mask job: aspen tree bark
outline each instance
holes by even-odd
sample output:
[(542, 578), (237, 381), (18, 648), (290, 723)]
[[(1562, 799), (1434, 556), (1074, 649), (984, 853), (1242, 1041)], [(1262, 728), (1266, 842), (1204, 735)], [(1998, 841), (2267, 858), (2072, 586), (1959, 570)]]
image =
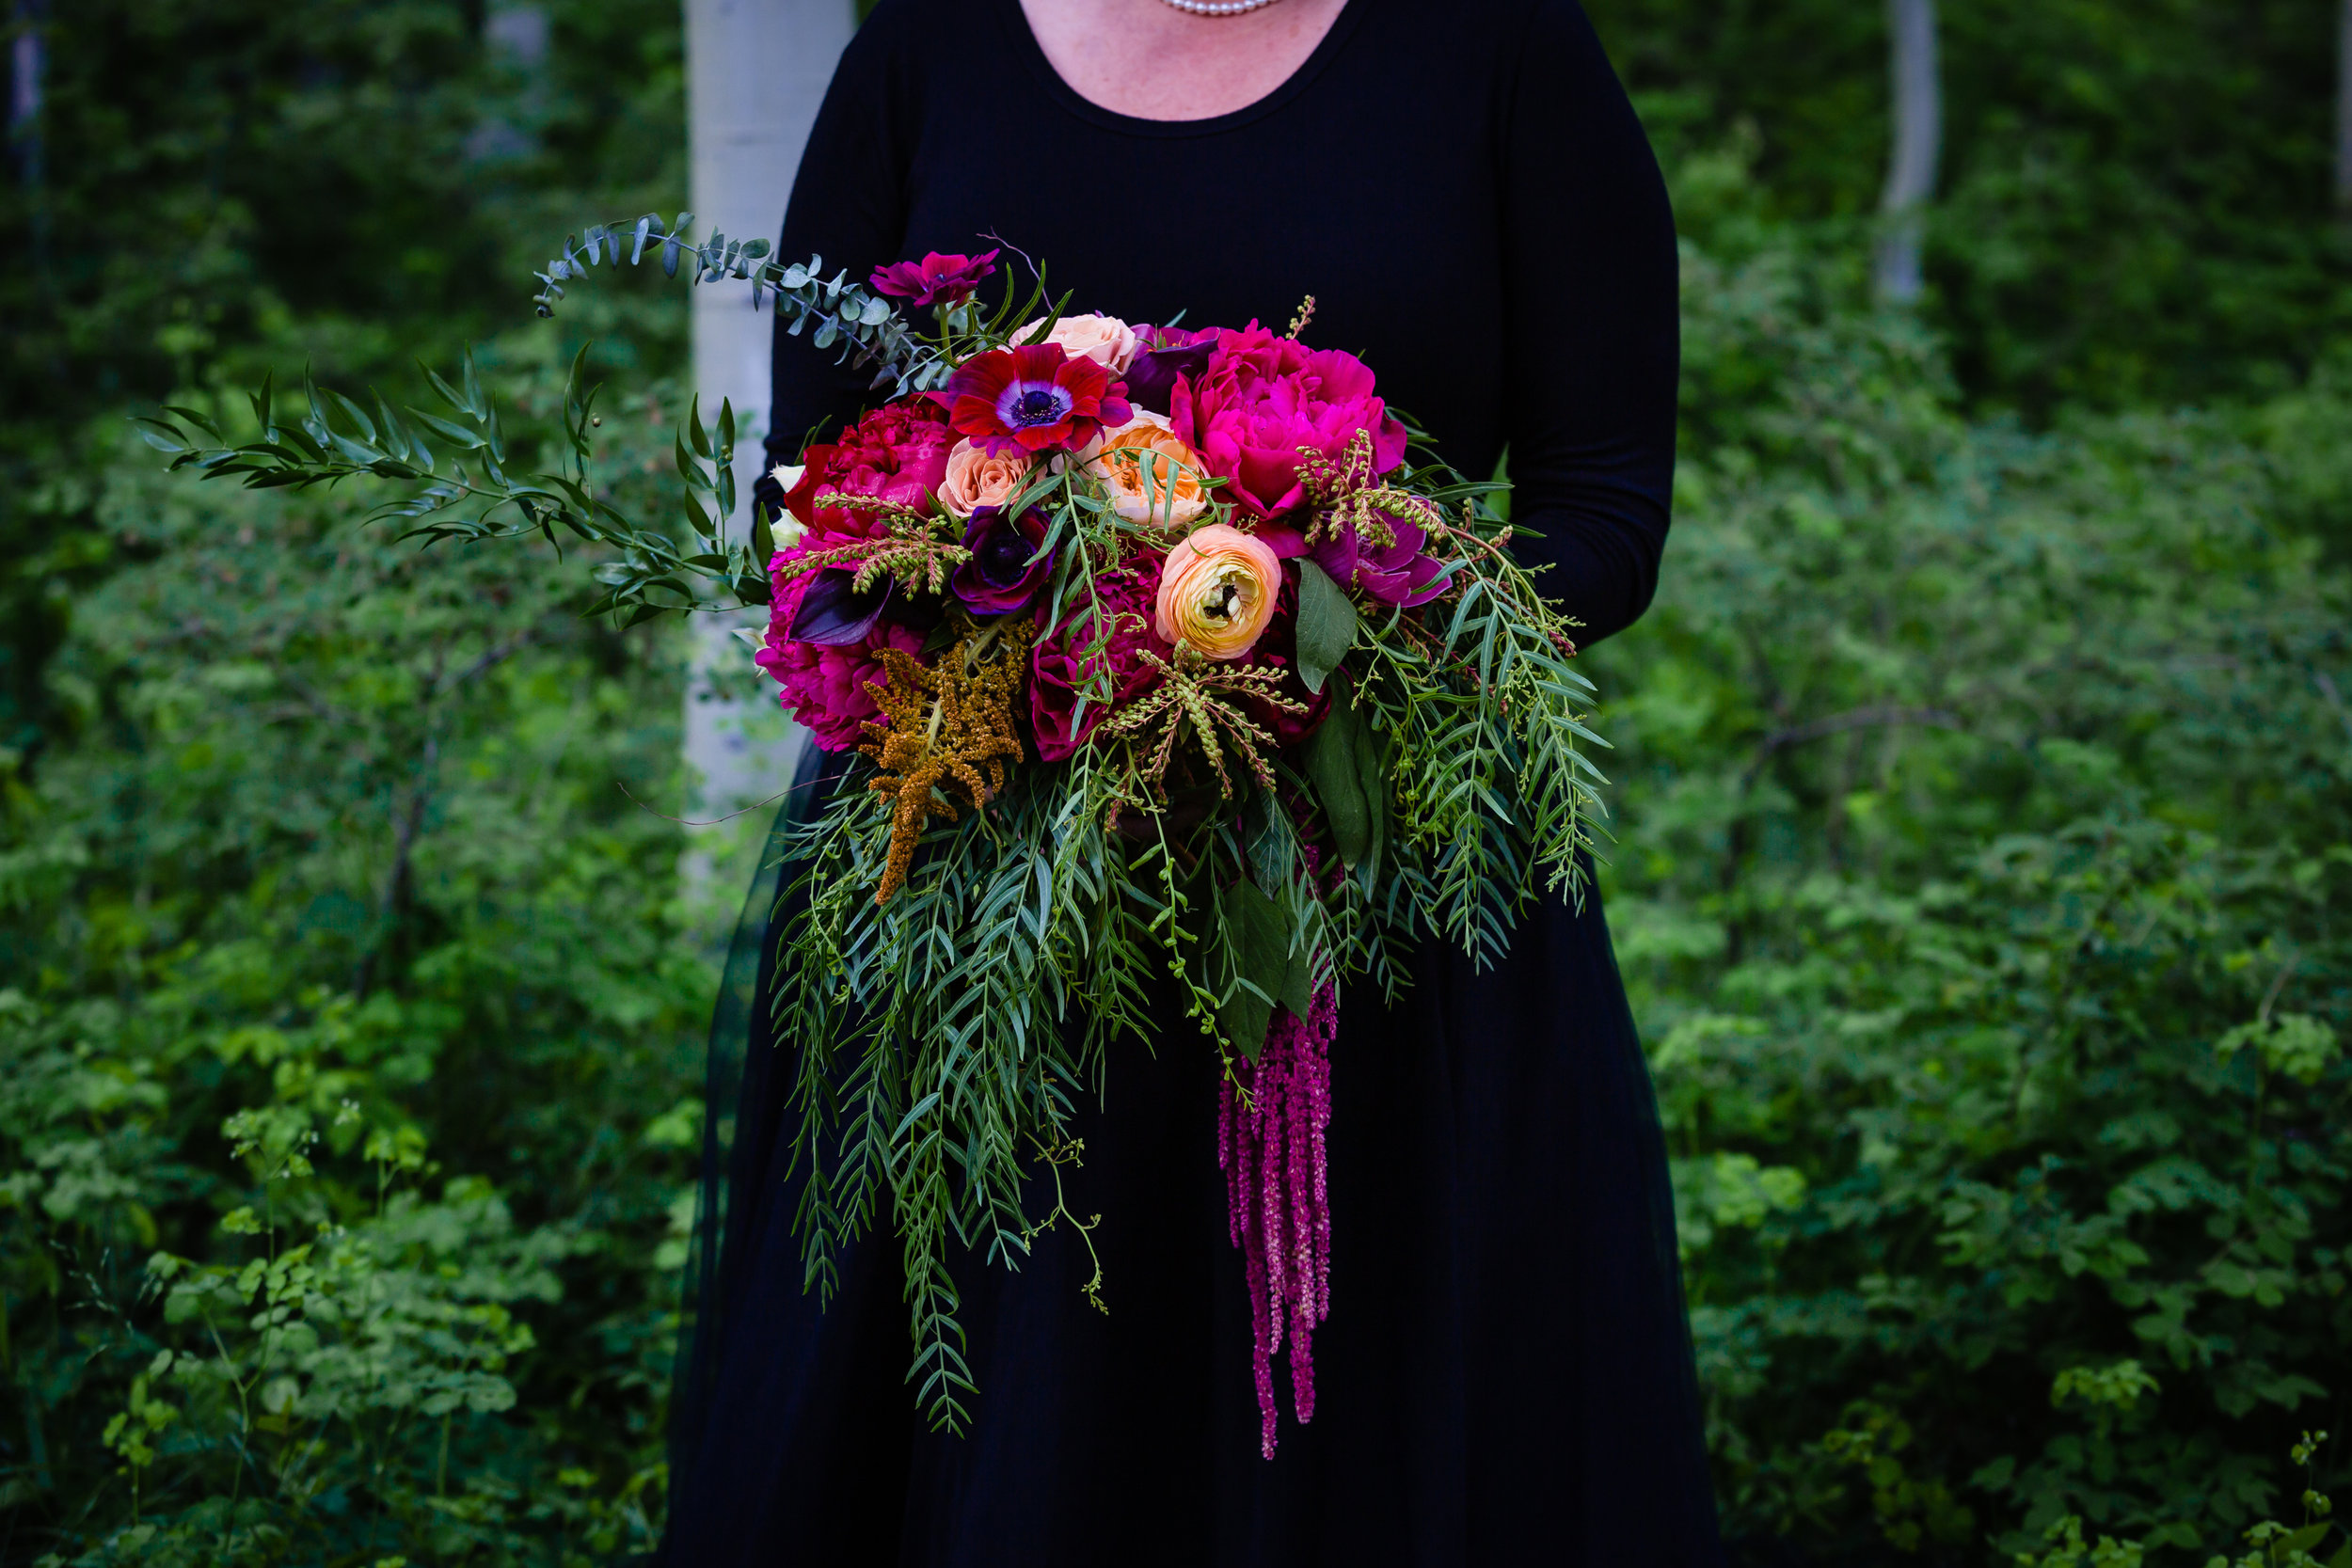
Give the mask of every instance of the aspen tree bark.
[(1941, 99), (1934, 0), (1887, 0), (1893, 142), (1881, 207), (1885, 225), (1879, 245), (1874, 273), (1880, 297), (1901, 305), (1916, 301), (1922, 289), (1920, 248), (1925, 207), (1934, 189), (1941, 142)]
[(21, 183), (35, 189), (42, 182), (42, 154), (40, 125), (46, 60), (43, 26), (48, 17), (48, 0), (17, 0), (12, 16), (14, 25), (9, 53), (8, 139)]
[[(808, 134), (841, 52), (857, 25), (853, 0), (685, 0), (691, 169), (691, 205), (698, 230), (720, 229), (731, 236), (775, 238)], [(694, 618), (682, 751), (695, 782), (686, 816), (715, 817), (768, 799), (787, 787), (798, 738), (765, 692), (748, 699), (713, 690), (713, 673), (750, 671), (750, 651), (734, 630), (764, 628), (765, 615), (748, 613), (732, 625), (714, 615)], [(758, 475), (769, 410), (771, 315), (753, 310), (748, 290), (721, 284), (696, 287), (691, 294), (695, 384), (706, 417), (714, 417), (723, 399), (732, 403), (739, 436), (735, 468), (739, 509), (726, 526), (738, 539), (749, 531), (750, 488)], [(697, 843), (684, 864), (690, 892), (710, 879), (715, 844)], [(740, 819), (755, 831), (765, 828), (766, 811)], [(721, 842), (743, 838), (740, 828)]]

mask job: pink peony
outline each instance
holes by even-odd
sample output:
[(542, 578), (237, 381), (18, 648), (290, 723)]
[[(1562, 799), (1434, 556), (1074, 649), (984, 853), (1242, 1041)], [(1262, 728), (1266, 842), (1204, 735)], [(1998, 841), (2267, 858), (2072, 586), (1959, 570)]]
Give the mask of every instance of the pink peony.
[[(922, 633), (884, 620), (865, 641), (845, 647), (826, 647), (790, 640), (787, 633), (813, 574), (804, 574), (779, 585), (772, 599), (766, 645), (755, 653), (755, 661), (780, 684), (779, 703), (813, 734), (817, 746), (831, 752), (850, 751), (866, 739), (860, 725), (880, 712), (866, 684), (886, 678), (878, 656), (881, 648), (894, 646), (912, 654), (920, 652)], [(779, 552), (770, 569), (800, 554), (801, 548)]]
[(1188, 375), (1175, 382), (1169, 407), (1175, 432), (1203, 456), (1211, 472), (1231, 481), (1222, 493), (1246, 514), (1268, 519), (1300, 505), (1305, 498), (1296, 474), (1303, 446), (1337, 461), (1359, 429), (1373, 431), (1376, 472), (1385, 473), (1402, 462), (1407, 438), (1401, 423), (1387, 412), (1369, 368), (1353, 356), (1338, 350), (1311, 350), (1296, 341), (1275, 335), (1253, 321), (1246, 330), (1218, 329), (1216, 349), (1199, 380)]
[(1100, 603), (1111, 621), (1107, 646), (1087, 657), (1098, 637), (1092, 605), (1082, 602), (1039, 640), (1032, 654), (1031, 713), (1040, 760), (1057, 762), (1073, 755), (1108, 711), (1099, 688), (1089, 698), (1083, 720), (1076, 719), (1078, 690), (1090, 674), (1108, 669), (1115, 701), (1127, 704), (1150, 690), (1162, 677), (1139, 657), (1147, 648), (1164, 659), (1172, 659), (1173, 648), (1152, 629), (1153, 604), (1160, 574), (1159, 562), (1150, 560), (1136, 567), (1104, 574), (1095, 580)]
[(946, 474), (948, 454), (958, 438), (938, 408), (926, 399), (911, 397), (868, 412), (834, 442), (811, 445), (803, 454), (802, 477), (785, 496), (785, 505), (809, 531), (800, 543), (808, 549), (886, 533), (887, 524), (879, 513), (815, 505), (818, 495), (834, 492), (872, 498), (929, 511)]
[(887, 533), (887, 522), (878, 511), (815, 504), (819, 494), (865, 495), (916, 508), (929, 508), (946, 473), (947, 452), (957, 437), (927, 400), (910, 399), (871, 411), (833, 443), (812, 445), (803, 455), (804, 472), (786, 497), (787, 507), (805, 529), (790, 546), (777, 552), (769, 568), (773, 588), (768, 634), (755, 660), (781, 686), (780, 700), (829, 752), (850, 750), (865, 738), (860, 724), (879, 712), (865, 683), (884, 678), (877, 654), (885, 645), (918, 652), (923, 634), (886, 619), (861, 641), (836, 648), (793, 641), (787, 633), (815, 573), (781, 576), (785, 564), (824, 548)]

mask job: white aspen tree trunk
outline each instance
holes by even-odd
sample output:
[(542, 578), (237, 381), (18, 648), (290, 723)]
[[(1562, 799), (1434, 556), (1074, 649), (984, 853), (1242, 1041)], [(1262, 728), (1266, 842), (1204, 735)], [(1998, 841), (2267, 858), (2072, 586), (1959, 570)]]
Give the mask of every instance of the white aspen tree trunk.
[(1941, 142), (1941, 98), (1934, 0), (1887, 0), (1893, 143), (1881, 207), (1884, 222), (1873, 271), (1880, 298), (1903, 305), (1915, 302), (1922, 292), (1921, 246), (1924, 209), (1934, 189)]
[(14, 32), (10, 51), (8, 134), (21, 182), (30, 190), (40, 187), (43, 175), (40, 127), (47, 48), (42, 27), (48, 17), (47, 0), (18, 0), (12, 10)]
[(2341, 0), (2339, 20), (2336, 150), (2334, 176), (2334, 197), (2339, 214), (2352, 219), (2352, 0)]
[[(734, 237), (775, 239), (806, 138), (841, 53), (857, 24), (853, 0), (685, 0), (691, 180), (691, 206), (700, 231), (715, 228)], [(764, 610), (730, 623), (719, 616), (694, 618), (682, 749), (692, 778), (684, 816), (705, 818), (736, 812), (788, 788), (798, 736), (766, 692), (749, 700), (713, 693), (712, 672), (751, 670), (749, 648), (733, 634), (737, 626), (764, 629)], [(714, 418), (723, 400), (732, 403), (738, 434), (735, 467), (739, 508), (725, 525), (735, 539), (749, 533), (751, 486), (759, 474), (770, 404), (771, 313), (753, 310), (747, 288), (723, 283), (695, 286), (691, 296), (695, 385), (706, 419)], [(689, 895), (728, 895), (737, 890), (712, 886), (717, 865), (763, 834), (771, 812), (753, 810), (723, 827), (697, 832), (683, 866)]]

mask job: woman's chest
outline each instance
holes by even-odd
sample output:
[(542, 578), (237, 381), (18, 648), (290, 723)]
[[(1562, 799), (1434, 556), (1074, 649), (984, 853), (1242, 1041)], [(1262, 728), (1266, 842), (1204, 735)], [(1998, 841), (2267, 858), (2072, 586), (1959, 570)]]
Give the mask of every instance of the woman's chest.
[(1305, 95), (1251, 123), (1211, 135), (1132, 135), (1088, 123), (1041, 95), (979, 119), (945, 116), (922, 122), (908, 163), (906, 254), (1013, 246), (1044, 267), (1050, 294), (1071, 293), (1070, 309), (1105, 311), (1130, 320), (1240, 326), (1254, 318), (1280, 328), (1311, 293), (1317, 303), (1309, 341), (1364, 355), (1392, 404), (1428, 424), (1458, 465), (1492, 461), (1501, 373), (1502, 208), (1495, 161), (1475, 110), (1446, 124), (1417, 124), (1411, 112), (1378, 115), (1375, 106), (1329, 92)]

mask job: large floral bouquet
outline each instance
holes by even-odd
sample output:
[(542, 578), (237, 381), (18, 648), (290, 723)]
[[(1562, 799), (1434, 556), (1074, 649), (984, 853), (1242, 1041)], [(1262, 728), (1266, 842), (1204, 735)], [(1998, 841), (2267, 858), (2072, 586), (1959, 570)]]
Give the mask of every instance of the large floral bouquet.
[[(604, 608), (634, 616), (765, 599), (770, 622), (756, 658), (820, 748), (846, 755), (838, 785), (792, 834), (773, 990), (777, 1040), (793, 1053), (799, 1221), (810, 1287), (830, 1292), (838, 1249), (887, 1209), (902, 1244), (919, 1395), (936, 1422), (960, 1427), (972, 1390), (949, 1260), (956, 1248), (1014, 1265), (1051, 1226), (1090, 1230), (1061, 1200), (1077, 1101), (1102, 1080), (1109, 1045), (1187, 1019), (1223, 1066), (1214, 1130), (1251, 1298), (1264, 1451), (1275, 1447), (1273, 1358), (1287, 1343), (1297, 1418), (1313, 1413), (1311, 1335), (1330, 1301), (1324, 1151), (1331, 1045), (1343, 986), (1385, 999), (1406, 981), (1399, 946), (1432, 936), (1492, 959), (1530, 900), (1581, 888), (1595, 798), (1572, 626), (1510, 552), (1496, 483), (1468, 482), (1436, 461), (1354, 355), (1307, 344), (1311, 298), (1286, 329), (1133, 325), (1007, 287), (993, 309), (976, 298), (997, 256), (938, 256), (877, 269), (866, 288), (719, 238), (691, 248), (650, 216), (628, 230), (593, 227), (543, 274), (542, 311), (598, 256), (691, 256), (700, 279), (743, 278), (817, 342), (874, 367), (881, 404), (777, 473), (785, 510), (729, 545), (731, 413), (680, 436), (692, 540), (637, 526), (598, 499), (589, 472), (592, 392), (566, 399), (573, 458), (561, 474), (514, 477), (478, 379), (436, 384), (456, 419), (311, 395), (300, 428), (278, 426), (266, 390), (255, 404), (262, 439), (231, 447), (185, 409), (151, 428), (178, 463), (259, 483), (310, 483), (363, 472), (412, 483), (385, 511), (431, 537), (574, 533), (603, 545)], [(437, 459), (425, 434), (471, 453), (471, 465)]]

